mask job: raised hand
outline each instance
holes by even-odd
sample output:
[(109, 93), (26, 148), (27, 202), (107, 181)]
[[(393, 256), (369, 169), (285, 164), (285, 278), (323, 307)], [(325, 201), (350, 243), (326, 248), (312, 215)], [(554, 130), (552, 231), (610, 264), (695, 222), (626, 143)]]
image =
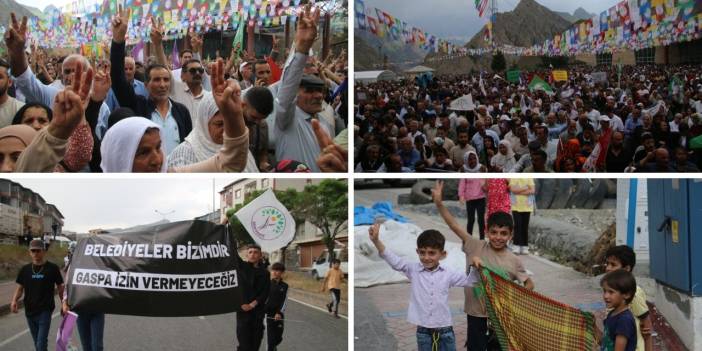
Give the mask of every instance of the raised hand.
[(297, 28), (295, 36), (296, 51), (305, 55), (309, 53), (309, 51), (317, 37), (317, 26), (320, 15), (320, 12), (318, 8), (312, 9), (312, 5), (308, 3), (300, 14), (299, 16)]
[(233, 138), (238, 137), (244, 134), (245, 127), (243, 113), (241, 97), (241, 88), (235, 80), (224, 80), (224, 65), (223, 61), (220, 57), (216, 62), (210, 65), (212, 74), (212, 90), (213, 98), (224, 118), (224, 127), (226, 136)]
[(369, 227), (369, 237), (372, 242), (375, 242), (379, 240), (380, 223), (375, 223)]
[(80, 96), (71, 89), (67, 88), (56, 95), (52, 108), (53, 112), (53, 117), (48, 127), (48, 133), (57, 138), (67, 140), (72, 134), (75, 129), (84, 119), (84, 111)]
[(442, 197), (444, 182), (441, 180), (437, 180), (435, 186), (431, 191), (432, 194), (432, 198), (435, 204), (438, 205), (442, 203)]
[(157, 22), (154, 17), (151, 17), (151, 21), (150, 36), (151, 42), (157, 45), (161, 43), (165, 34), (165, 26), (162, 18), (159, 18)]
[(118, 43), (124, 42), (128, 28), (129, 20), (131, 16), (131, 7), (126, 10), (123, 9), (122, 5), (118, 5), (118, 11), (117, 15), (113, 18), (112, 22), (113, 40)]
[(111, 80), (110, 71), (111, 65), (109, 61), (106, 61), (99, 66), (93, 80), (92, 90), (90, 94), (91, 99), (96, 102), (104, 101), (106, 98), (110, 88), (111, 88)]
[(319, 145), (322, 151), (316, 162), (317, 164), (323, 172), (347, 172), (348, 168), (347, 162), (348, 158), (348, 152), (338, 145), (334, 143), (330, 136), (322, 129), (318, 120), (312, 120), (312, 126)]
[(13, 11), (11, 14), (11, 21), (10, 28), (6, 31), (5, 36), (5, 42), (10, 52), (19, 52), (24, 53), (24, 48), (26, 44), (27, 36), (27, 17), (23, 16), (21, 24), (17, 21), (16, 15)]

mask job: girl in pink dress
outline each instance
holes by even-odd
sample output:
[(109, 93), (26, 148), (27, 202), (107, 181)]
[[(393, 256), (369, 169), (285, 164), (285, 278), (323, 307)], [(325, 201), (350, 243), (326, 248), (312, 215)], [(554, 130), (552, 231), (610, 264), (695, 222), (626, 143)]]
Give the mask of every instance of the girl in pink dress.
[[(487, 226), (487, 220), (491, 214), (499, 211), (511, 214), (511, 205), (509, 185), (507, 179), (487, 179), (486, 186), (487, 202), (485, 218), (485, 222)], [(489, 228), (485, 227), (485, 232), (487, 232)]]

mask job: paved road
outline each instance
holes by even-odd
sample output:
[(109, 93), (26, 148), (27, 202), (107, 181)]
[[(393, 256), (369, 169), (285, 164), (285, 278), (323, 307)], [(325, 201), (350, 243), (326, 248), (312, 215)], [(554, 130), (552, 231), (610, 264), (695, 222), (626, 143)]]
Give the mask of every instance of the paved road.
[[(200, 317), (162, 318), (153, 318), (111, 315), (106, 316), (105, 341), (105, 350), (234, 350), (236, 343), (236, 315), (232, 313), (228, 314)], [(285, 350), (348, 350), (348, 324), (346, 319), (335, 319), (326, 312), (293, 301), (289, 301), (283, 342), (278, 349)], [(32, 340), (28, 332), (24, 315), (20, 313), (0, 317), (0, 350), (19, 350), (24, 351), (32, 349)], [(60, 318), (57, 313), (52, 321), (52, 327), (49, 336), (50, 350), (55, 349), (51, 342), (55, 338)], [(74, 332), (74, 343), (79, 346), (78, 333)]]

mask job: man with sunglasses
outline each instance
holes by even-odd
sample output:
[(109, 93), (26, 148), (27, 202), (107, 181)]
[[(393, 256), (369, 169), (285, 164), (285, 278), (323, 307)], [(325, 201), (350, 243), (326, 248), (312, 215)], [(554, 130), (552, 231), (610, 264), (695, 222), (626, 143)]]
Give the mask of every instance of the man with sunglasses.
[(24, 266), (20, 270), (16, 280), (17, 286), (10, 305), (12, 313), (19, 313), (19, 299), (23, 297), (23, 304), (28, 325), (36, 351), (46, 351), (48, 344), (48, 335), (50, 328), (52, 312), (55, 308), (54, 293), (57, 288), (59, 296), (63, 296), (64, 282), (59, 267), (55, 264), (45, 260), (45, 248), (43, 240), (35, 239), (30, 242), (29, 249), (32, 262)]
[(205, 70), (201, 62), (197, 59), (190, 59), (184, 63), (181, 69), (180, 81), (172, 80), (170, 95), (171, 99), (186, 106), (190, 113), (194, 125), (198, 117), (198, 106), (205, 96), (213, 94), (209, 91), (204, 89), (203, 84), (203, 77), (205, 74)]
[[(180, 69), (172, 71), (172, 75), (170, 83), (170, 99), (185, 106), (190, 114), (193, 126), (198, 119), (198, 108), (199, 104), (207, 95), (211, 95), (211, 89), (207, 89), (204, 84), (207, 75), (203, 65), (198, 58), (193, 58), (192, 51), (188, 55), (181, 56), (185, 60)], [(164, 34), (164, 30), (161, 19), (160, 21), (153, 20), (151, 30), (150, 37), (155, 48), (156, 59), (159, 64), (165, 65), (167, 61), (162, 42)]]

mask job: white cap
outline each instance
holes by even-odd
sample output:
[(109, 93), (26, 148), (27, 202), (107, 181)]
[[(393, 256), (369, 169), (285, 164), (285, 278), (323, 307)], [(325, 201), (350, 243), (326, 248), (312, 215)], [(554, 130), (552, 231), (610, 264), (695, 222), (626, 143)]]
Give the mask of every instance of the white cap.
[(609, 117), (606, 115), (600, 115), (599, 117), (599, 121), (602, 122), (609, 122), (611, 121), (610, 117)]
[(501, 116), (500, 115), (499, 121), (511, 121), (511, 118), (507, 115), (506, 114)]

